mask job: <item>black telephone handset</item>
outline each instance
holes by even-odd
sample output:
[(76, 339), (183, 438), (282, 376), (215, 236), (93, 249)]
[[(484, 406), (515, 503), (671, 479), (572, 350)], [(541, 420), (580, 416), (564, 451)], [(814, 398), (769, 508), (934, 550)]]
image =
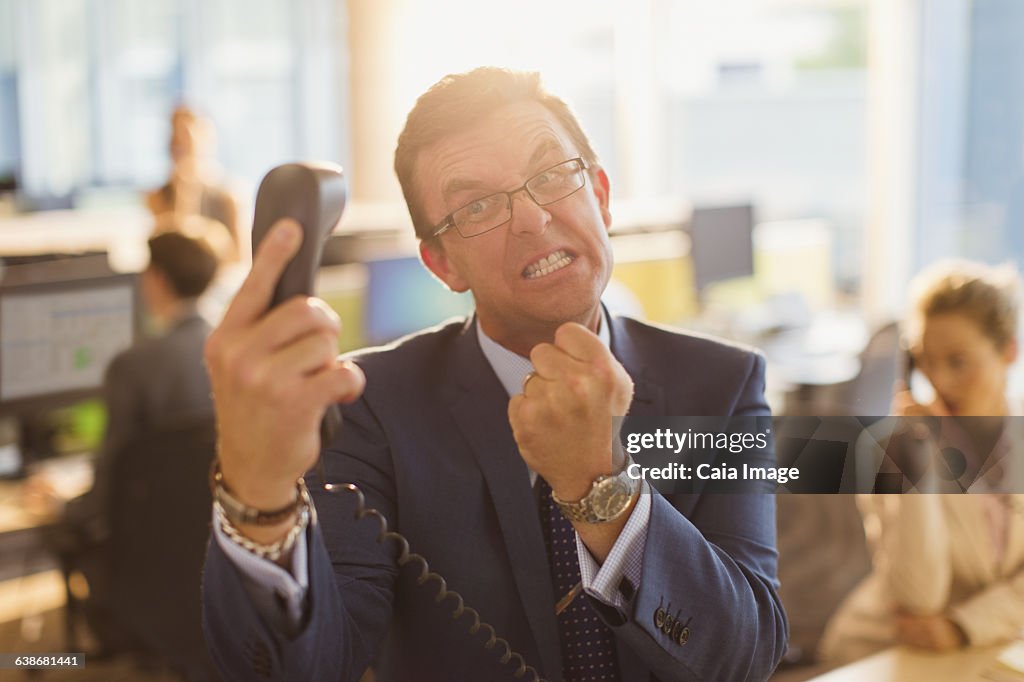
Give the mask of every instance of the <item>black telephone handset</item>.
[[(319, 267), (324, 245), (340, 219), (346, 203), (347, 193), (343, 170), (335, 164), (302, 162), (285, 164), (274, 168), (264, 177), (257, 194), (252, 235), (253, 254), (275, 222), (283, 218), (293, 218), (301, 225), (304, 237), (300, 249), (285, 269), (273, 295), (271, 307), (297, 295), (314, 295), (316, 273)], [(451, 617), (456, 620), (467, 613), (471, 618), (468, 634), (475, 635), (482, 630), (489, 635), (483, 646), (489, 650), (500, 644), (505, 651), (499, 658), (502, 665), (516, 659), (518, 666), (512, 675), (518, 679), (529, 673), (535, 682), (544, 682), (535, 668), (526, 664), (522, 656), (513, 651), (506, 640), (497, 636), (493, 627), (480, 619), (478, 612), (464, 603), (460, 594), (447, 588), (446, 582), (439, 574), (432, 572), (423, 556), (411, 552), (407, 541), (401, 534), (388, 530), (387, 521), (377, 510), (366, 507), (363, 494), (355, 484), (334, 484), (326, 481), (322, 459), (318, 459), (317, 470), (325, 491), (332, 493), (348, 492), (357, 495), (356, 518), (375, 517), (380, 528), (377, 541), (395, 540), (401, 550), (396, 560), (400, 567), (414, 561), (420, 568), (419, 585), (432, 581), (438, 583), (437, 604), (450, 597), (457, 603)], [(341, 414), (337, 405), (331, 405), (326, 412), (321, 427), (321, 444), (327, 445), (341, 424)]]
[(313, 295), (316, 275), (325, 243), (342, 216), (346, 204), (347, 192), (345, 179), (341, 166), (325, 163), (291, 163), (274, 167), (262, 180), (257, 195), (252, 234), (253, 252), (277, 220), (291, 217), (302, 226), (304, 237), (300, 250), (286, 267), (275, 290), (271, 305), (277, 305), (289, 297), (300, 294)]
[[(252, 233), (253, 255), (275, 222), (283, 218), (292, 218), (302, 226), (303, 239), (300, 249), (285, 269), (274, 291), (270, 306), (275, 306), (296, 295), (314, 295), (316, 273), (320, 264), (325, 243), (340, 220), (346, 204), (347, 190), (342, 168), (334, 164), (324, 163), (291, 163), (274, 167), (262, 180), (257, 194)], [(337, 405), (330, 405), (321, 424), (321, 443), (326, 445), (340, 426), (341, 418)], [(318, 460), (318, 471), (323, 479), (322, 463)]]

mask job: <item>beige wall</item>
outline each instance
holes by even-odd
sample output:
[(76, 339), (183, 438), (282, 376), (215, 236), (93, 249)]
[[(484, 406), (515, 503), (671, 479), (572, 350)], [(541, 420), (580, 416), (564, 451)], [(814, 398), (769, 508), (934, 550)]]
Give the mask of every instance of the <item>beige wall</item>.
[(353, 201), (371, 203), (401, 201), (401, 192), (392, 169), (394, 148), (404, 120), (403, 108), (396, 100), (395, 83), (399, 82), (398, 61), (399, 50), (391, 49), (402, 36), (401, 18), (408, 0), (348, 0), (347, 4), (348, 60), (351, 87), (350, 98), (352, 153), (352, 172), (349, 178)]

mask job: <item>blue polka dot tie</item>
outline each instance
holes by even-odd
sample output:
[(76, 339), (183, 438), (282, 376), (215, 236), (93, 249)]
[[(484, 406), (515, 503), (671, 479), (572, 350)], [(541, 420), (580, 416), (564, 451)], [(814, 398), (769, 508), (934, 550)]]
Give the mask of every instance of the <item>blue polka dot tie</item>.
[[(564, 678), (566, 682), (585, 682), (614, 681), (619, 679), (617, 657), (614, 639), (610, 630), (598, 616), (585, 598), (580, 595), (557, 617)], [(569, 593), (580, 580), (580, 574), (575, 533), (571, 524), (561, 513), (552, 498), (550, 487), (542, 478), (538, 478), (540, 516), (551, 570), (556, 600)]]

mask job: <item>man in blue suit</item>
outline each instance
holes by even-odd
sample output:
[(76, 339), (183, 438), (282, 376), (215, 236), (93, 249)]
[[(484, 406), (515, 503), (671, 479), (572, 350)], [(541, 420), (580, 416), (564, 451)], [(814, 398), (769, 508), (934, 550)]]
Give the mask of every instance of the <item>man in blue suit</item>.
[(611, 273), (609, 180), (566, 104), (542, 89), (536, 75), (482, 68), (443, 79), (419, 99), (400, 138), (395, 163), (427, 267), (452, 290), (473, 292), (476, 315), (343, 360), (333, 356), (339, 320), (316, 299), (296, 299), (267, 311), (273, 286), (301, 238), (293, 224), (278, 224), (255, 257), (252, 273), (206, 346), (220, 433), (214, 528), (204, 582), (205, 624), (212, 653), (227, 679), (358, 680), (370, 665), (380, 680), (517, 680), (518, 658), (502, 664), (503, 645), (485, 649), (488, 632), (466, 633), (472, 618), (451, 619), (454, 598), (435, 604), (436, 585), (417, 585), (418, 570), (396, 566), (394, 544), (377, 544), (375, 523), (352, 521), (353, 497), (325, 491), (311, 475), (315, 512), (300, 480), (319, 455), (318, 424), (327, 404), (345, 402), (343, 428), (321, 454), (328, 482), (353, 482), (437, 572), (546, 680), (765, 680), (786, 648), (786, 621), (777, 593), (773, 498), (768, 495), (661, 495), (625, 475), (623, 458), (612, 449), (613, 415), (765, 415), (763, 358), (746, 350), (609, 315), (599, 301)]

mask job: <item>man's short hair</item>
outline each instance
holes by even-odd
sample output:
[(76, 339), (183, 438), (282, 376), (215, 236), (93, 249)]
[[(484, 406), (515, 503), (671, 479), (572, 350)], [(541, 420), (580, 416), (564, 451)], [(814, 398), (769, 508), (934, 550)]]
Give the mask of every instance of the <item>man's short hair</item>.
[(564, 127), (588, 164), (597, 163), (597, 157), (579, 123), (565, 101), (544, 89), (538, 73), (514, 71), (492, 67), (481, 67), (465, 73), (447, 75), (420, 96), (407, 118), (405, 126), (398, 139), (394, 165), (417, 236), (421, 239), (429, 239), (432, 225), (423, 210), (421, 197), (417, 195), (414, 175), (417, 158), (423, 149), (452, 134), (466, 129), (503, 106), (524, 101), (535, 101), (547, 108)]
[(181, 298), (189, 299), (198, 297), (207, 289), (216, 274), (220, 261), (215, 248), (204, 235), (190, 236), (180, 232), (168, 231), (149, 238), (150, 266), (165, 275), (174, 293)]

